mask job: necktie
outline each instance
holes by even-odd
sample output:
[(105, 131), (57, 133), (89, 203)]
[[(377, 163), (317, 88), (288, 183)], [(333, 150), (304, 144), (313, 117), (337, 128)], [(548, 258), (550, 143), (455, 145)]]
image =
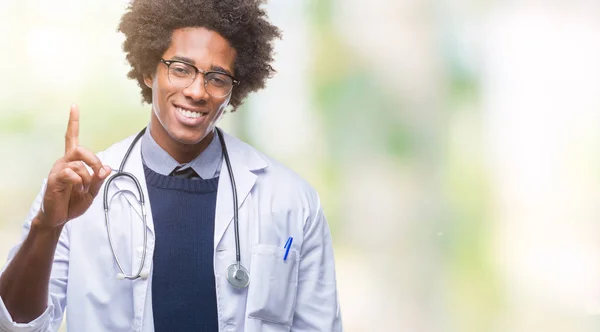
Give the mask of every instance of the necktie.
[(181, 170), (181, 166), (177, 166), (169, 175), (170, 176), (179, 177), (177, 178), (194, 179), (201, 179), (201, 177), (194, 171), (192, 167), (189, 167), (185, 169)]

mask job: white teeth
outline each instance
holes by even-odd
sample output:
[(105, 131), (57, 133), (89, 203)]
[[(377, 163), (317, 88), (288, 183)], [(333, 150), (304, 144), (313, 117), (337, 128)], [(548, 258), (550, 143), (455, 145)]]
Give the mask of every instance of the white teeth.
[(177, 111), (183, 115), (188, 118), (198, 118), (202, 116), (204, 115), (201, 113), (191, 111), (183, 109), (184, 108), (177, 107)]

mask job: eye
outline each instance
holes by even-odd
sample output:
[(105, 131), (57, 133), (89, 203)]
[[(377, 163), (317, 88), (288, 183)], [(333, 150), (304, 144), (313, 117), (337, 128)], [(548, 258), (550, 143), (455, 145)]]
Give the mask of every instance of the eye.
[(170, 68), (170, 72), (174, 75), (179, 77), (183, 77), (188, 76), (192, 74), (192, 70), (188, 66), (181, 64), (179, 64), (173, 63)]
[(231, 84), (231, 79), (227, 76), (222, 74), (216, 73), (209, 73), (206, 78), (209, 84), (210, 84), (216, 87), (225, 87)]

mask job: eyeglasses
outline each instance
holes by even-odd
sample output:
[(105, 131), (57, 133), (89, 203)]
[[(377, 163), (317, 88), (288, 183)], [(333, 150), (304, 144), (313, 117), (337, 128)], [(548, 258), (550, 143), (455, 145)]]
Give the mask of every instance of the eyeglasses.
[(169, 80), (172, 85), (178, 88), (184, 89), (190, 86), (195, 80), (198, 73), (201, 73), (204, 77), (204, 86), (206, 91), (211, 97), (220, 98), (227, 96), (231, 91), (234, 85), (239, 84), (239, 81), (232, 76), (226, 73), (218, 71), (207, 71), (201, 70), (190, 64), (176, 60), (167, 60), (161, 59), (160, 61), (167, 66)]

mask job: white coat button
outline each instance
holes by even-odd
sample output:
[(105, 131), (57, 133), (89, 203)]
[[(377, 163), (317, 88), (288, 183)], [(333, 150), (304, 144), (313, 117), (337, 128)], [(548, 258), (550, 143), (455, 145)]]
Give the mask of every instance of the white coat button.
[(141, 327), (141, 321), (138, 319), (134, 319), (132, 323), (132, 326), (133, 330), (139, 330)]
[(235, 324), (228, 324), (226, 325), (225, 326), (225, 331), (230, 332), (234, 332), (235, 330)]
[(140, 258), (142, 257), (143, 251), (143, 246), (139, 246), (138, 248), (137, 246), (136, 253), (137, 257)]

